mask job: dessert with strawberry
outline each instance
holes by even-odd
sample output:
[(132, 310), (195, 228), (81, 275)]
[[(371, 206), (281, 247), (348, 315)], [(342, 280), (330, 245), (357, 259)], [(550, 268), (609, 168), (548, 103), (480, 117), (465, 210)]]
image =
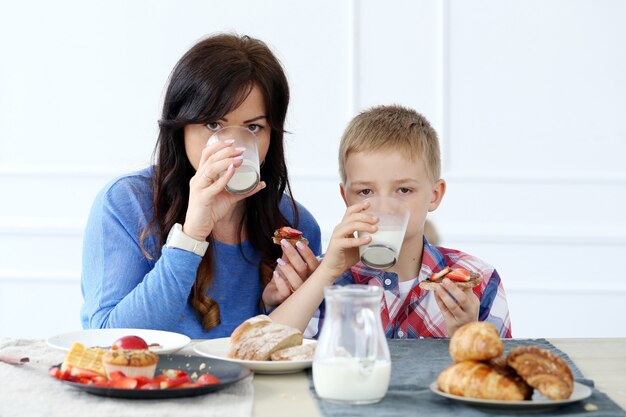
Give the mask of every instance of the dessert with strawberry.
[(461, 268), (455, 268), (445, 267), (440, 271), (431, 275), (428, 279), (424, 280), (419, 283), (420, 288), (426, 290), (433, 290), (436, 283), (442, 283), (443, 279), (448, 278), (459, 287), (464, 288), (472, 288), (480, 284), (481, 280), (480, 275), (474, 272)]
[(308, 245), (308, 239), (304, 238), (302, 232), (296, 229), (286, 226), (277, 229), (274, 233), (273, 238), (273, 242), (280, 245), (282, 240), (288, 240), (293, 246), (299, 241), (303, 243)]

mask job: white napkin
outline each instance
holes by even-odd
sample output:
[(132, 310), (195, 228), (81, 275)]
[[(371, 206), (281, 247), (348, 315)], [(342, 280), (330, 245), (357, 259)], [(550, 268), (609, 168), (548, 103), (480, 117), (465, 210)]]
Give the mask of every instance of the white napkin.
[(59, 416), (120, 417), (148, 416), (153, 417), (170, 417), (175, 415), (211, 417), (237, 416), (248, 417), (252, 415), (253, 395), (252, 375), (222, 390), (196, 397), (156, 400), (121, 399), (97, 396), (66, 385), (48, 375), (49, 368), (62, 362), (66, 353), (49, 347), (44, 341), (0, 338), (0, 354), (30, 358), (30, 362), (23, 365), (11, 365), (0, 361), (0, 417), (55, 417)]

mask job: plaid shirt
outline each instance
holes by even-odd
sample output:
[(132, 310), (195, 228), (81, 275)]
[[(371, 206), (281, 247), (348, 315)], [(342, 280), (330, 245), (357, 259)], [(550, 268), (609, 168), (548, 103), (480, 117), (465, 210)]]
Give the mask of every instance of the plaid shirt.
[[(508, 306), (504, 290), (499, 275), (495, 269), (481, 260), (468, 254), (456, 250), (430, 245), (424, 237), (424, 245), (421, 268), (411, 290), (404, 301), (400, 297), (397, 274), (369, 268), (360, 262), (344, 273), (335, 281), (334, 285), (362, 284), (384, 287), (385, 295), (381, 300), (381, 316), (383, 328), (387, 338), (415, 338), (430, 337), (439, 338), (448, 337), (447, 329), (444, 318), (436, 302), (434, 292), (421, 290), (419, 282), (427, 279), (431, 274), (439, 271), (447, 266), (454, 268), (460, 267), (478, 273), (481, 277), (481, 284), (472, 289), (480, 300), (479, 320), (494, 324), (502, 337), (508, 338), (512, 337)], [(324, 303), (322, 303), (307, 326), (304, 337), (317, 338), (324, 319)]]

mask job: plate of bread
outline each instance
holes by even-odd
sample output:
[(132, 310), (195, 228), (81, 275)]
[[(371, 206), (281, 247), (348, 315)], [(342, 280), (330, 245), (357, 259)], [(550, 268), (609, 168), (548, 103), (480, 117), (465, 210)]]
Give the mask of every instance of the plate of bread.
[(228, 338), (211, 339), (198, 344), (193, 348), (197, 354), (211, 358), (229, 361), (239, 364), (257, 373), (272, 374), (280, 374), (297, 372), (311, 367), (317, 341), (304, 339), (301, 332), (297, 329), (274, 322), (267, 316), (259, 315), (246, 320), (236, 328)]
[(590, 388), (574, 381), (571, 370), (565, 360), (550, 350), (531, 345), (514, 347), (504, 356), (504, 345), (495, 326), (486, 322), (473, 322), (460, 327), (450, 339), (450, 354), (454, 363), (441, 372), (437, 380), (431, 384), (430, 388), (435, 394), (470, 405), (483, 408), (509, 410), (513, 409), (539, 411), (559, 407), (588, 398), (593, 393)]

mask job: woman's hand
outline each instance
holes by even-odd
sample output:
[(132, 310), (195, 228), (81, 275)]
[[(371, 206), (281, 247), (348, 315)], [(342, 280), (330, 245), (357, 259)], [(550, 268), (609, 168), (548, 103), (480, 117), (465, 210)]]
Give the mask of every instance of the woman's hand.
[(471, 288), (462, 289), (456, 285), (448, 278), (444, 278), (441, 284), (435, 285), (435, 298), (445, 320), (449, 336), (451, 337), (456, 330), (463, 325), (470, 322), (477, 321), (480, 305), (480, 301)]
[(371, 234), (376, 232), (378, 219), (371, 215), (363, 212), (369, 207), (369, 202), (366, 200), (348, 207), (341, 223), (335, 227), (326, 253), (318, 269), (324, 269), (324, 275), (330, 280), (329, 285), (345, 271), (359, 261), (359, 246), (365, 245), (371, 242), (371, 236), (359, 237), (354, 237), (354, 232), (367, 232)]
[(283, 256), (277, 260), (277, 266), (274, 271), (272, 279), (265, 288), (263, 292), (262, 299), (266, 306), (271, 308), (280, 304), (302, 285), (305, 280), (316, 270), (320, 262), (308, 246), (301, 242), (297, 242), (296, 247), (292, 246), (288, 240), (284, 239), (280, 242), (283, 250)]
[(183, 227), (183, 232), (197, 240), (204, 241), (211, 232), (216, 222), (228, 214), (236, 203), (256, 193), (265, 187), (265, 183), (261, 181), (255, 189), (244, 195), (235, 195), (226, 191), (225, 187), (243, 161), (243, 149), (233, 147), (233, 141), (216, 141), (203, 149), (198, 169), (190, 181), (190, 189), (189, 202)]

